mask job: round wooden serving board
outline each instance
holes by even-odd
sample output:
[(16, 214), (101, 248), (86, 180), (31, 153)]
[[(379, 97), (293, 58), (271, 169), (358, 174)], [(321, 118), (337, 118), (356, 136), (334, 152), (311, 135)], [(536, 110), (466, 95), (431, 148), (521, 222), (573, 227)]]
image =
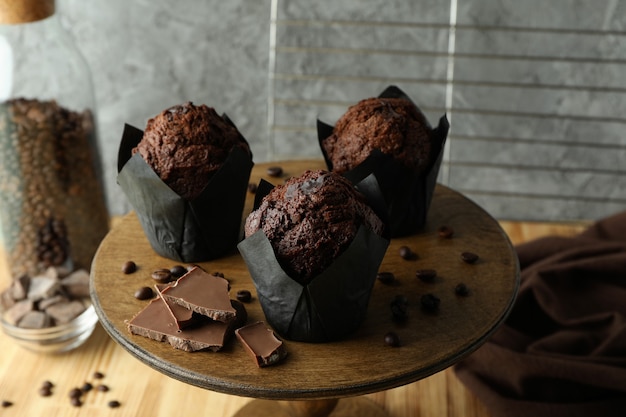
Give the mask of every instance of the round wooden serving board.
[[(102, 325), (112, 338), (138, 359), (169, 376), (190, 384), (219, 392), (249, 397), (280, 400), (336, 398), (371, 393), (410, 383), (449, 367), (479, 347), (501, 324), (511, 309), (519, 284), (519, 267), (517, 257), (507, 236), (495, 220), (477, 205), (451, 189), (438, 185), (430, 209), (426, 228), (416, 235), (392, 240), (380, 269), (394, 273), (397, 281), (391, 285), (376, 282), (371, 297), (366, 320), (357, 332), (338, 342), (318, 344), (284, 341), (290, 356), (277, 365), (259, 369), (234, 337), (220, 352), (183, 352), (162, 343), (128, 333), (126, 323), (149, 302), (134, 299), (134, 291), (141, 286), (152, 286), (151, 271), (175, 265), (175, 261), (158, 256), (151, 248), (135, 215), (131, 213), (125, 216), (103, 241), (93, 262), (91, 276), (91, 295)], [(248, 271), (240, 255), (235, 251), (230, 256), (200, 264), (209, 272), (222, 272), (231, 283), (231, 294), (246, 288), (253, 293), (253, 301), (246, 305), (250, 322), (265, 319)], [(308, 169), (324, 168), (322, 160), (281, 162), (255, 165), (250, 180), (255, 184), (262, 178), (277, 184)], [(389, 302), (398, 294), (409, 300), (408, 320), (403, 324), (393, 323)], [(420, 297), (429, 292), (442, 300), (437, 314), (424, 313), (419, 305)], [(438, 276), (434, 283), (425, 283), (414, 277), (417, 269), (436, 269)], [(401, 341), (401, 347), (389, 347), (384, 342), (384, 335), (395, 330)], [(405, 244), (418, 254), (416, 261), (400, 258), (399, 248)], [(477, 253), (480, 258), (476, 264), (463, 263), (459, 254), (467, 251)], [(121, 271), (122, 264), (132, 259), (138, 266), (137, 272), (125, 276)], [(281, 166), (284, 171), (282, 178), (271, 178), (266, 173), (268, 166)], [(436, 229), (445, 225), (455, 230), (452, 239), (441, 238)], [(462, 281), (470, 290), (468, 297), (455, 295), (454, 287)], [(249, 193), (244, 216), (251, 211), (253, 195)]]

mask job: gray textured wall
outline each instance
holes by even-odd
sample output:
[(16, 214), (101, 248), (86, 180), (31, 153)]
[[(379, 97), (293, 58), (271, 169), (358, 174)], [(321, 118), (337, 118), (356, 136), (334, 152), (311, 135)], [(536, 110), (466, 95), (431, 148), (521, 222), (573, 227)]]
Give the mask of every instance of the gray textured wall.
[(615, 0), (523, 0), (363, 0), (359, 1), (253, 0), (185, 0), (174, 2), (166, 0), (59, 0), (64, 19), (92, 67), (98, 103), (99, 125), (109, 204), (114, 215), (130, 209), (115, 182), (116, 151), (124, 122), (143, 127), (147, 119), (170, 105), (189, 100), (213, 106), (229, 114), (252, 144), (256, 162), (274, 159), (321, 156), (315, 138), (316, 118), (332, 123), (354, 101), (378, 94), (386, 85), (397, 84), (413, 97), (433, 123), (445, 112), (453, 124), (440, 180), (471, 197), (498, 218), (551, 220), (596, 218), (626, 209), (626, 133), (626, 2)]

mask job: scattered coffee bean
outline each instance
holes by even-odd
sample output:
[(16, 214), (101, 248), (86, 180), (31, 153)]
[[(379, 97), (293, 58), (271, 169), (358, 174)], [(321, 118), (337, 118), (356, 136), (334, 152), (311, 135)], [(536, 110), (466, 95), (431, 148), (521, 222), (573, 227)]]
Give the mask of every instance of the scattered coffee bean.
[(111, 408), (117, 408), (121, 406), (121, 404), (120, 402), (116, 400), (111, 400), (113, 401), (109, 401), (107, 405)]
[(411, 250), (412, 249), (407, 246), (401, 246), (399, 249), (399, 253), (402, 258), (406, 260), (413, 260), (417, 259), (417, 254)]
[(2, 408), (7, 408), (12, 406), (13, 404), (12, 402), (7, 400), (3, 400), (1, 403)]
[(407, 320), (408, 316), (407, 312), (408, 306), (408, 302), (407, 298), (401, 295), (396, 295), (390, 304), (392, 316), (392, 320), (396, 322), (403, 322)]
[(142, 287), (138, 289), (134, 292), (134, 297), (140, 300), (146, 300), (152, 298), (153, 298), (154, 294), (153, 289), (149, 287)]
[(76, 407), (81, 407), (83, 404), (80, 398), (81, 397), (72, 397), (70, 400), (71, 405), (75, 406)]
[(461, 258), (465, 263), (472, 264), (476, 263), (479, 258), (480, 257), (476, 254), (471, 252), (465, 252), (461, 253)]
[(437, 276), (437, 274), (436, 270), (432, 269), (421, 269), (416, 271), (416, 277), (422, 281), (425, 282), (433, 282)]
[(87, 382), (85, 382), (81, 389), (84, 393), (91, 391), (93, 389), (93, 385), (91, 383)]
[(429, 312), (435, 312), (439, 307), (440, 303), (440, 299), (434, 295), (429, 293), (421, 296), (420, 301), (421, 305), (423, 309)]
[(393, 347), (399, 347), (400, 345), (400, 340), (398, 335), (394, 332), (389, 332), (385, 334), (384, 340), (386, 345)]
[(158, 283), (166, 283), (171, 282), (174, 278), (172, 274), (169, 269), (167, 269), (161, 268), (154, 271), (153, 271), (151, 275), (152, 279)]
[(174, 278), (179, 278), (187, 273), (187, 268), (181, 265), (176, 265), (171, 268), (170, 267), (170, 272)]
[(236, 296), (237, 300), (242, 302), (247, 303), (251, 301), (252, 295), (251, 297), (251, 292), (248, 290), (239, 290), (238, 292), (237, 290)]
[(101, 379), (104, 378), (104, 374), (101, 372), (97, 371), (93, 373), (93, 378), (97, 379)]
[(74, 388), (69, 391), (69, 398), (79, 398), (83, 395), (83, 391), (79, 388)]
[(455, 293), (460, 296), (466, 296), (469, 294), (469, 290), (465, 283), (459, 283), (455, 288)]
[(96, 387), (97, 391), (102, 392), (107, 392), (109, 391), (109, 387), (108, 386), (104, 384), (101, 384)]
[(390, 284), (394, 282), (395, 280), (395, 275), (391, 272), (379, 272), (376, 277), (378, 281), (379, 281), (384, 284)]
[(283, 170), (282, 167), (278, 166), (272, 166), (268, 168), (267, 169), (267, 175), (271, 176), (272, 177), (279, 177), (283, 174)]
[(257, 191), (258, 187), (256, 183), (249, 183), (247, 188), (249, 193), (255, 194)]
[(444, 226), (439, 227), (438, 231), (438, 235), (442, 238), (444, 238), (448, 239), (452, 237), (454, 233), (453, 229), (451, 227), (447, 226), (444, 225)]
[(129, 274), (134, 273), (137, 269), (136, 263), (132, 261), (128, 261), (124, 263), (122, 267), (122, 272), (125, 274)]
[(47, 380), (43, 382), (41, 387), (44, 388), (48, 389), (52, 389), (54, 386), (54, 385), (51, 381)]
[(39, 394), (44, 397), (50, 396), (52, 395), (52, 391), (51, 387), (46, 386), (42, 386), (39, 390)]

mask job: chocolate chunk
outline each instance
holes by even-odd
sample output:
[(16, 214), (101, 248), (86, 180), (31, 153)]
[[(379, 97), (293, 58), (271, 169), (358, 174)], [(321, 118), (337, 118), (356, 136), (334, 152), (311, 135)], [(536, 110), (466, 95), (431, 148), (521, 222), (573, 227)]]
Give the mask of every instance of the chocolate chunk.
[(34, 301), (27, 299), (16, 303), (10, 308), (6, 311), (4, 315), (4, 319), (9, 323), (13, 325), (17, 325), (20, 320), (28, 313), (34, 310)]
[(376, 277), (378, 281), (379, 281), (384, 284), (390, 284), (394, 282), (395, 280), (395, 275), (391, 272), (379, 272)]
[(398, 335), (394, 332), (389, 332), (385, 334), (384, 339), (386, 345), (393, 347), (399, 347), (400, 345), (400, 340)]
[(40, 329), (51, 326), (51, 318), (46, 313), (39, 311), (30, 311), (21, 318), (18, 323), (18, 326), (22, 328), (36, 329)]
[(43, 275), (31, 278), (27, 296), (27, 298), (31, 300), (36, 301), (53, 296), (60, 288), (61, 284), (57, 279), (53, 278)]
[(163, 298), (162, 294), (161, 291), (168, 287), (161, 285), (154, 285), (157, 290), (157, 294), (164, 300), (166, 307), (175, 321), (178, 331), (195, 324), (199, 319), (195, 316), (193, 311), (175, 303), (173, 301)]
[(283, 174), (283, 170), (282, 167), (278, 166), (272, 166), (268, 168), (267, 169), (267, 175), (271, 177), (279, 177)]
[(70, 301), (65, 295), (64, 295), (59, 294), (52, 297), (45, 299), (41, 300), (38, 304), (38, 309), (42, 311), (44, 311), (51, 306), (55, 304), (60, 302), (64, 302), (66, 303)]
[(407, 246), (401, 246), (399, 249), (399, 254), (403, 259), (408, 260), (413, 260), (417, 259), (417, 255), (416, 253), (412, 251), (412, 249)]
[(257, 322), (240, 328), (235, 331), (238, 339), (242, 344), (248, 353), (254, 360), (258, 367), (263, 367), (273, 365), (279, 362), (287, 356), (287, 352), (282, 340), (279, 339), (272, 330), (267, 327), (264, 322)]
[(140, 300), (146, 300), (151, 298), (154, 297), (154, 293), (151, 287), (142, 287), (138, 289), (134, 292), (134, 297)]
[(193, 311), (217, 321), (228, 322), (235, 318), (236, 311), (231, 304), (228, 292), (229, 290), (229, 285), (228, 281), (215, 275), (211, 275), (207, 273), (200, 268), (194, 268), (174, 283), (161, 291), (162, 296), (166, 299)]
[(89, 274), (85, 269), (80, 269), (71, 273), (67, 276), (61, 280), (61, 284), (68, 294), (72, 297), (78, 298), (83, 297), (89, 297)]
[(420, 269), (416, 271), (416, 277), (422, 281), (432, 283), (435, 279), (437, 277), (437, 273), (436, 270), (432, 269)]
[(143, 336), (161, 342), (167, 342), (175, 348), (186, 351), (195, 351), (207, 349), (213, 351), (219, 351), (232, 335), (235, 327), (243, 325), (247, 319), (247, 313), (242, 304), (236, 301), (232, 301), (232, 307), (236, 312), (234, 319), (228, 323), (206, 319), (199, 324), (179, 331), (176, 324), (162, 297), (157, 297), (128, 322), (128, 329), (131, 334)]
[(251, 297), (251, 292), (248, 290), (238, 290), (236, 296), (237, 300), (242, 302), (247, 303), (251, 301), (252, 295)]
[(454, 230), (450, 227), (445, 225), (438, 228), (438, 235), (442, 238), (448, 239), (452, 237), (454, 233)]
[(122, 266), (122, 272), (125, 274), (129, 274), (134, 273), (137, 269), (135, 262), (131, 261), (126, 261)]
[(30, 277), (26, 275), (22, 275), (17, 279), (13, 281), (10, 287), (10, 295), (13, 300), (18, 301), (26, 298), (28, 293), (28, 289), (30, 284)]
[(58, 324), (68, 323), (75, 318), (85, 311), (86, 307), (81, 301), (75, 300), (74, 301), (64, 302), (60, 302), (52, 305), (46, 309), (46, 313), (55, 320), (55, 323)]
[(152, 272), (151, 277), (155, 282), (160, 283), (167, 283), (173, 281), (175, 278), (169, 269), (162, 268), (156, 270)]
[(472, 252), (463, 252), (462, 254), (461, 252), (461, 257), (462, 261), (469, 264), (473, 264), (477, 262), (479, 258), (480, 257), (476, 254)]

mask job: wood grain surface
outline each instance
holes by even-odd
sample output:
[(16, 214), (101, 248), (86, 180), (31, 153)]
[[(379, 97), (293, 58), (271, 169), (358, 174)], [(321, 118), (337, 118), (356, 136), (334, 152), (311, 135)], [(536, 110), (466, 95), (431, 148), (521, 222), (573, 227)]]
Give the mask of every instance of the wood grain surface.
[[(0, 332), (0, 345), (4, 349), (0, 359), (0, 401), (13, 402), (12, 406), (0, 409), (2, 415), (28, 416), (33, 415), (58, 416), (152, 416), (191, 415), (232, 416), (251, 398), (220, 393), (190, 385), (169, 377), (136, 359), (110, 338), (99, 325), (92, 337), (81, 347), (67, 354), (55, 355), (37, 355), (19, 347), (9, 338)], [(455, 416), (484, 417), (489, 415), (483, 406), (456, 378), (452, 369), (448, 368), (419, 381), (396, 388), (365, 395), (382, 406), (391, 416), (400, 417), (435, 416)], [(578, 223), (535, 223), (499, 222), (514, 244), (551, 234), (571, 235), (583, 229), (587, 225)], [(90, 391), (85, 397), (81, 408), (70, 405), (68, 394), (70, 389), (83, 385), (87, 381), (106, 384), (111, 389), (107, 392)], [(41, 397), (38, 392), (40, 386), (46, 379), (56, 384), (50, 397)], [(106, 406), (109, 400), (119, 400), (122, 405), (118, 408), (113, 409)], [(104, 372), (105, 376), (102, 380), (95, 380), (92, 375), (96, 371)], [(113, 226), (118, 225), (123, 219), (114, 219)]]

